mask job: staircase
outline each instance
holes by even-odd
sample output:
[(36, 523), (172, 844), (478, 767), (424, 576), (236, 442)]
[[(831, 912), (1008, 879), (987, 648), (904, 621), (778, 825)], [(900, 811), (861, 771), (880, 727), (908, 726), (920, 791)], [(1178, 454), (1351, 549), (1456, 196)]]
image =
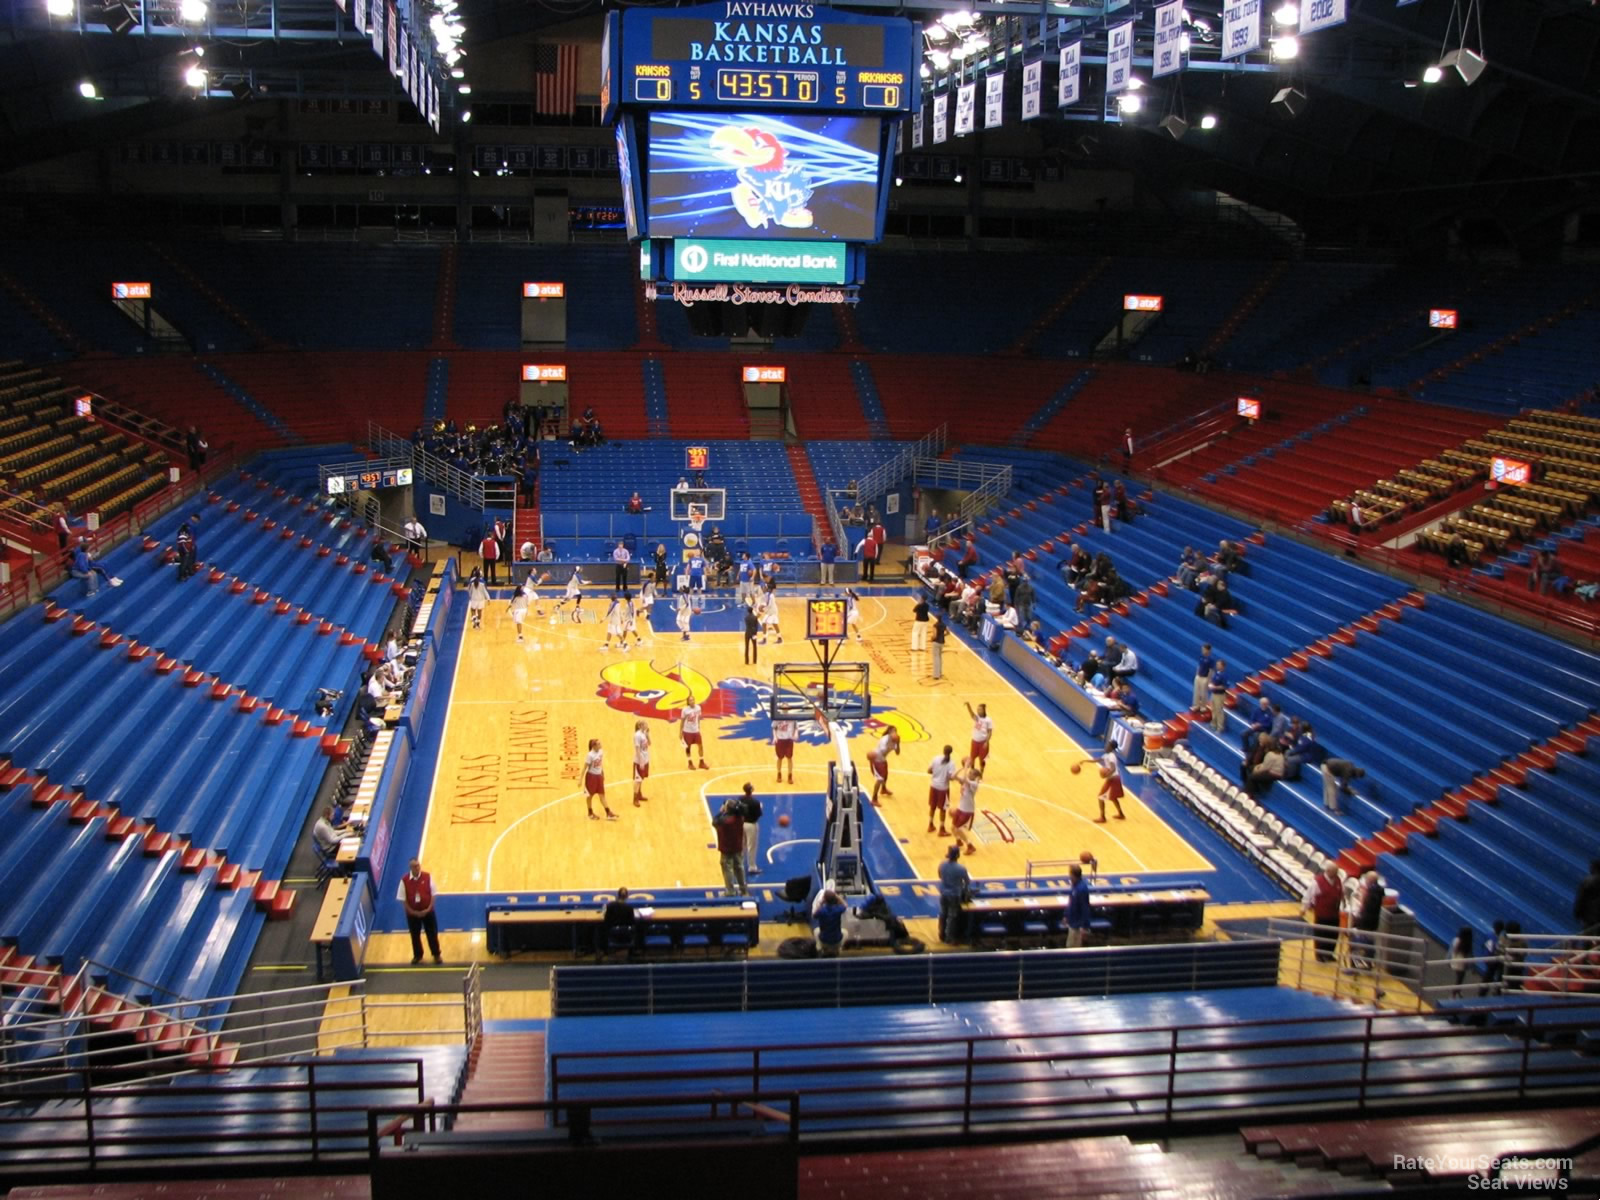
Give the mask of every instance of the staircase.
[[(474, 1064), (460, 1100), (462, 1105), (532, 1103), (546, 1100), (545, 1069), (545, 1035), (541, 1033), (485, 1033), (479, 1043)], [(454, 1127), (457, 1131), (484, 1132), (522, 1132), (546, 1129), (548, 1116), (542, 1111), (514, 1111), (510, 1112), (467, 1112), (460, 1115)]]
[(657, 302), (649, 300), (645, 297), (644, 284), (636, 283), (632, 285), (635, 309), (637, 337), (637, 349), (654, 352), (668, 349), (667, 345), (661, 340), (657, 327), (656, 308)]
[(1022, 334), (1006, 353), (1013, 355), (1024, 355), (1032, 353), (1039, 338), (1050, 325), (1077, 300), (1083, 292), (1111, 263), (1111, 257), (1103, 257), (1095, 262), (1086, 273)]
[(540, 518), (538, 484), (536, 483), (534, 492), (530, 497), (525, 493), (521, 493), (525, 503), (521, 503), (513, 510), (512, 525), (512, 544), (515, 552), (520, 552), (520, 547), (526, 542), (532, 542), (537, 550), (542, 549), (542, 523)]
[(785, 448), (805, 510), (812, 516), (820, 530), (829, 531), (830, 525), (825, 502), (806, 450), (802, 445), (790, 444)]
[(1071, 400), (1096, 374), (1091, 367), (1078, 372), (1051, 396), (1035, 413), (1030, 416), (1010, 439), (1010, 446), (1025, 447)]
[(429, 361), (423, 408), (423, 425), (427, 425), (447, 419), (450, 366), (449, 358), (437, 357)]
[(657, 358), (645, 358), (642, 364), (645, 406), (649, 437), (668, 437), (670, 429), (666, 383), (662, 363)]
[(434, 350), (455, 348), (453, 329), (459, 259), (458, 245), (451, 243), (444, 248), (437, 280), (433, 311), (434, 315), (433, 337), (428, 348)]
[(1202, 357), (1212, 357), (1235, 336), (1239, 327), (1262, 303), (1289, 268), (1288, 260), (1281, 259), (1274, 262), (1267, 272), (1240, 302), (1203, 346)]
[(27, 312), (48, 329), (51, 334), (68, 349), (78, 354), (88, 353), (92, 348), (75, 333), (53, 312), (44, 306), (31, 291), (4, 270), (0, 270), (0, 284)]
[(850, 371), (857, 395), (871, 435), (875, 439), (888, 439), (890, 435), (886, 413), (881, 400), (871, 368), (864, 360), (851, 361)]
[(838, 327), (840, 337), (839, 348), (842, 352), (856, 354), (864, 352), (866, 348), (860, 341), (859, 332), (852, 308), (848, 305), (828, 306), (832, 311)]
[(209, 378), (225, 392), (241, 407), (270, 429), (285, 443), (303, 443), (305, 439), (300, 436), (238, 383), (213, 364), (196, 359), (194, 364), (197, 371)]
[(250, 336), (260, 349), (283, 349), (282, 345), (177, 257), (169, 248), (160, 243), (150, 241), (149, 246), (157, 255), (182, 277), (189, 287), (206, 299), (213, 307), (227, 316), (233, 323)]

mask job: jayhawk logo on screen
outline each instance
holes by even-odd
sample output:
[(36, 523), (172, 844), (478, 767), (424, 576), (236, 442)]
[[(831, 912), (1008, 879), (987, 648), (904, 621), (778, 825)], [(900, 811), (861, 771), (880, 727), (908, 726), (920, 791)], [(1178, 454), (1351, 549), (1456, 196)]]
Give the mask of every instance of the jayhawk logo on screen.
[(779, 139), (767, 130), (726, 124), (711, 135), (710, 146), (714, 156), (736, 169), (738, 184), (730, 192), (735, 208), (752, 229), (764, 228), (773, 223), (786, 228), (811, 228), (814, 218), (807, 205), (814, 191), (806, 169), (792, 159)]
[[(714, 683), (689, 666), (674, 666), (663, 672), (647, 661), (631, 660), (605, 666), (596, 692), (612, 709), (638, 716), (671, 722), (678, 720), (681, 710), (691, 697), (701, 704), (703, 718), (723, 721), (718, 730), (725, 736), (767, 744), (771, 739), (770, 705), (773, 689), (769, 682), (739, 676)], [(898, 730), (902, 743), (930, 740), (928, 732), (918, 719), (898, 710), (876, 706), (872, 716), (864, 720), (844, 720), (850, 738), (866, 732), (878, 736), (891, 727)], [(804, 743), (825, 745), (831, 738), (816, 721), (799, 722), (797, 738)]]

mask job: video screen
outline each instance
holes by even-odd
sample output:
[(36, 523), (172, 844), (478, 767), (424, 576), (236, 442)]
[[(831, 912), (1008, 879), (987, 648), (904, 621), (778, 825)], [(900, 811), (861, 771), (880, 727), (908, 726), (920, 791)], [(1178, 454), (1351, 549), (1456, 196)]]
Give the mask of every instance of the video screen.
[(1496, 483), (1512, 485), (1526, 485), (1530, 480), (1531, 466), (1528, 462), (1495, 455), (1491, 462), (1490, 478)]
[(763, 238), (869, 242), (876, 240), (880, 174), (881, 118), (811, 114), (785, 115), (696, 112), (650, 114), (648, 139), (647, 202), (648, 235), (652, 237)]
[(1241, 397), (1237, 401), (1237, 414), (1241, 417), (1254, 421), (1259, 419), (1261, 415), (1261, 405), (1259, 400)]

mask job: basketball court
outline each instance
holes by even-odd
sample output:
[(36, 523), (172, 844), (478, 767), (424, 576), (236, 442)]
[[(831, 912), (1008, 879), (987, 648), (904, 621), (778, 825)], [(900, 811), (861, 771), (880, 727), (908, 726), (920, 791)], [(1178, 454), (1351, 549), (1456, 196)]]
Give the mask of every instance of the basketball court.
[[(721, 894), (722, 880), (711, 822), (722, 801), (751, 782), (765, 807), (754, 895), (776, 915), (785, 879), (807, 873), (819, 859), (832, 745), (815, 719), (801, 723), (794, 758), (794, 785), (776, 782), (771, 737), (775, 663), (816, 664), (806, 632), (807, 589), (779, 600), (785, 641), (758, 647), (762, 663), (745, 665), (733, 596), (708, 595), (685, 643), (674, 626), (672, 602), (658, 601), (640, 647), (603, 649), (610, 590), (590, 583), (582, 622), (548, 616), (560, 590), (546, 587), (543, 619), (530, 612), (519, 644), (504, 592), (491, 601), (480, 630), (465, 627), (465, 605), (456, 605), (447, 637), (460, 640), (453, 667), (446, 666), (450, 695), (418, 854), (434, 879), (443, 929), (482, 929), (484, 905), (511, 899), (574, 903), (626, 886), (641, 896)], [(835, 676), (870, 678), (871, 715), (843, 719), (853, 762), (865, 786), (871, 782), (866, 755), (890, 726), (900, 732), (901, 754), (890, 759), (889, 796), (863, 814), (862, 857), (875, 887), (888, 896), (928, 896), (951, 839), (928, 833), (928, 767), (947, 742), (958, 760), (967, 753), (972, 723), (964, 705), (985, 703), (995, 726), (988, 769), (977, 798), (977, 852), (964, 859), (976, 879), (1024, 877), (1030, 864), (1094, 855), (1103, 876), (1204, 876), (1213, 866), (1137, 797), (1138, 780), (1123, 801), (1126, 819), (1096, 825), (1097, 771), (1070, 772), (1090, 752), (953, 634), (945, 646), (943, 679), (931, 679), (931, 653), (909, 650), (913, 598), (900, 594), (862, 597), (862, 640), (838, 643)], [(585, 805), (584, 760), (590, 738), (602, 740), (607, 803), (618, 819), (589, 819)], [(707, 769), (688, 763), (679, 739), (678, 713), (691, 697), (701, 705)], [(634, 724), (642, 719), (651, 737), (651, 767), (643, 804), (633, 804), (632, 755)], [(784, 672), (778, 691), (806, 688), (806, 671)]]

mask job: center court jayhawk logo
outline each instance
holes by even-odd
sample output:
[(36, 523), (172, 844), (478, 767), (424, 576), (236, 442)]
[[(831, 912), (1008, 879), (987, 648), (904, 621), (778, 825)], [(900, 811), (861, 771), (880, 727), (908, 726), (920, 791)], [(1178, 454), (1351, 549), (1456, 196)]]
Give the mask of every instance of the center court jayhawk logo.
[[(766, 744), (771, 738), (770, 703), (773, 689), (769, 682), (739, 676), (714, 683), (689, 666), (677, 665), (663, 672), (647, 661), (631, 660), (605, 666), (596, 692), (612, 709), (646, 718), (676, 722), (682, 708), (691, 697), (701, 705), (703, 718), (720, 720), (719, 732), (725, 736)], [(903, 744), (929, 740), (929, 733), (918, 719), (896, 709), (879, 707), (869, 719), (844, 721), (850, 738), (864, 732), (879, 734), (892, 727), (898, 730)], [(797, 740), (816, 745), (825, 745), (830, 738), (815, 721), (800, 722)]]

